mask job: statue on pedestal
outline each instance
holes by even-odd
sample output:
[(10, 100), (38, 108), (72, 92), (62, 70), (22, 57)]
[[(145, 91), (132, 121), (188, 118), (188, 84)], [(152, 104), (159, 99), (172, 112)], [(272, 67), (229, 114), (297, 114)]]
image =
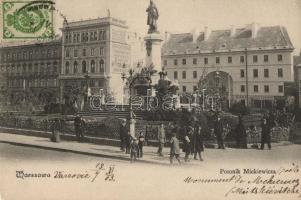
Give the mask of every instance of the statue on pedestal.
[(158, 32), (157, 29), (157, 21), (159, 17), (159, 15), (158, 10), (156, 6), (152, 0), (150, 0), (150, 4), (146, 11), (148, 14), (147, 25), (149, 25), (149, 28), (148, 33), (151, 33)]

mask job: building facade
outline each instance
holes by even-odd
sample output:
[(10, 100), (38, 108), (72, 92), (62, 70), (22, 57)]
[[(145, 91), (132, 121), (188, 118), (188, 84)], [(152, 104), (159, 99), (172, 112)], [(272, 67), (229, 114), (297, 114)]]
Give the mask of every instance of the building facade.
[(61, 65), (61, 39), (54, 39), (56, 40), (29, 41), (22, 43), (15, 43), (1, 44), (0, 53), (0, 70), (2, 78), (1, 81), (1, 90), (5, 97), (2, 101), (9, 105), (21, 105), (28, 106), (29, 104), (42, 106), (48, 103), (57, 103), (59, 99), (59, 93), (58, 78)]
[(209, 88), (218, 88), (220, 94), (224, 95), (229, 105), (237, 101), (241, 101), (251, 106), (258, 107), (270, 107), (278, 99), (284, 98), (284, 87), (285, 83), (294, 81), (292, 57), (292, 53), (294, 49), (287, 32), (285, 28), (281, 26), (265, 27), (260, 27), (254, 23), (243, 28), (237, 29), (233, 27), (229, 30), (220, 30), (210, 31), (207, 26), (202, 33), (196, 30), (191, 33), (179, 34), (170, 34), (166, 35), (167, 39), (162, 48), (162, 63), (169, 79), (173, 80), (177, 80), (180, 86), (180, 93), (192, 93), (197, 90), (208, 89), (203, 91), (207, 95), (209, 95)]
[(294, 56), (294, 67), (295, 81), (296, 87), (298, 91), (297, 102), (299, 108), (301, 108), (301, 55), (297, 56)]
[(98, 95), (102, 93), (118, 102), (122, 101), (123, 89), (123, 83), (120, 75), (125, 65), (127, 69), (135, 62), (131, 55), (133, 51), (132, 46), (129, 41), (133, 42), (132, 36), (128, 34), (128, 28), (125, 21), (109, 17), (95, 19), (68, 23), (64, 22), (62, 30), (63, 41), (62, 46), (62, 68), (60, 74), (60, 84), (62, 97), (61, 101), (64, 102), (68, 101), (82, 110), (87, 103), (90, 95)]

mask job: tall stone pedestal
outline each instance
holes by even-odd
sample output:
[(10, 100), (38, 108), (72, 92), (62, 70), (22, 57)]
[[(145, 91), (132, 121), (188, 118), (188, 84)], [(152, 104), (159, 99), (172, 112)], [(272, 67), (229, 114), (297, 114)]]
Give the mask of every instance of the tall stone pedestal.
[(158, 73), (162, 71), (161, 56), (161, 44), (163, 40), (159, 32), (158, 33), (156, 32), (157, 33), (152, 33), (147, 35), (144, 39), (146, 46), (146, 52), (147, 52), (145, 60), (146, 67), (152, 66), (153, 64), (154, 70), (158, 71), (152, 76), (152, 85), (154, 85), (158, 83), (160, 77)]

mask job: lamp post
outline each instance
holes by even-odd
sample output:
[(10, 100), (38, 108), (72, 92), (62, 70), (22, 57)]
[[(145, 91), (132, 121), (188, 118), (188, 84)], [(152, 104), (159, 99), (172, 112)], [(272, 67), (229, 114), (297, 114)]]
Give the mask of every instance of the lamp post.
[(89, 94), (90, 96), (89, 92), (90, 94), (89, 87), (89, 79), (90, 77), (87, 72), (86, 75), (84, 77), (86, 80), (86, 88), (87, 86), (86, 93), (87, 97), (86, 99), (86, 103), (85, 104), (87, 108), (89, 104)]
[(215, 80), (216, 78), (216, 88), (217, 90), (216, 101), (215, 105), (216, 103), (216, 110), (219, 109), (219, 105), (217, 104), (219, 104), (220, 94), (220, 88), (219, 87), (220, 83), (219, 85), (220, 79), (220, 72), (218, 71), (216, 71)]
[(246, 57), (245, 62), (246, 66), (245, 64), (246, 74), (246, 105), (248, 108), (249, 104), (249, 98), (248, 83), (248, 59), (247, 50), (249, 49), (245, 48), (245, 59)]
[(134, 78), (133, 73), (134, 75), (134, 70), (132, 69), (129, 70), (129, 72), (128, 76), (126, 75), (125, 70), (126, 65), (124, 63), (123, 65), (123, 71), (121, 75), (122, 80), (124, 83), (125, 79), (128, 83), (129, 87), (129, 115), (130, 135), (133, 137), (135, 137), (135, 124), (136, 122), (133, 115), (132, 104), (132, 88), (134, 81), (135, 83), (136, 78)]
[(203, 103), (202, 107), (204, 112), (205, 109), (205, 91), (208, 89), (202, 89)]

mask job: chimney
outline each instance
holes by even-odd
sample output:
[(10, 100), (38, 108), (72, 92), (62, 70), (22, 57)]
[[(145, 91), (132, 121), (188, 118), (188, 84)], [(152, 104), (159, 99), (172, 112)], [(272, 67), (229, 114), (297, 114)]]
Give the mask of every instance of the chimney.
[(197, 29), (193, 29), (192, 33), (193, 37), (193, 42), (195, 43), (197, 40), (199, 36), (199, 30)]
[(165, 42), (167, 42), (168, 41), (170, 37), (170, 33), (166, 31), (165, 34)]
[(236, 33), (236, 27), (235, 29), (234, 25), (231, 25), (230, 33), (230, 37), (234, 37)]
[(209, 28), (207, 27), (209, 26), (205, 26), (204, 29), (204, 39), (206, 42), (209, 38), (211, 32)]
[(258, 23), (257, 25), (254, 21), (251, 25), (252, 37), (252, 38), (256, 38), (257, 37), (257, 33), (259, 28)]

